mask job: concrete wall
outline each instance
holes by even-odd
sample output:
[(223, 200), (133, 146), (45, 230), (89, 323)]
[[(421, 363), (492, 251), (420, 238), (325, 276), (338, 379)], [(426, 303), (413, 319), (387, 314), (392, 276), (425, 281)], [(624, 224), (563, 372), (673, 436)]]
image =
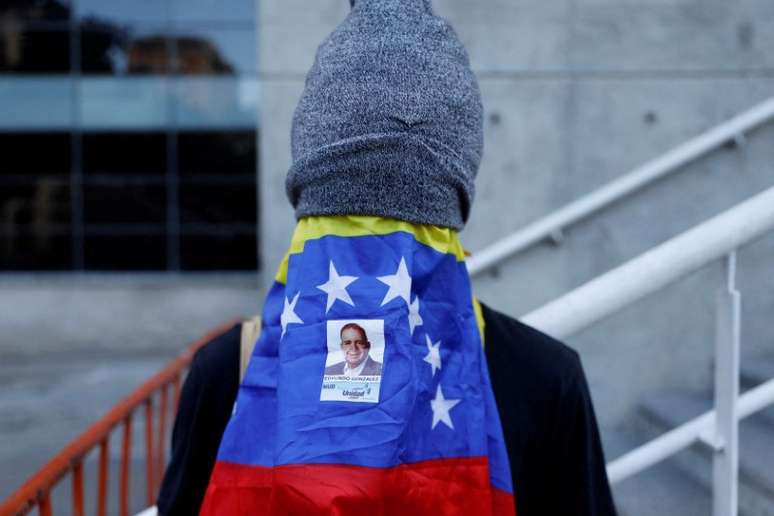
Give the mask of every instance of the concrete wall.
[[(653, 0), (630, 2), (615, 0), (435, 0), (436, 11), (450, 20), (467, 46), (481, 85), (486, 116), (485, 149), (472, 217), (461, 238), (474, 251), (774, 94), (774, 4), (769, 0)], [(474, 284), (480, 298), (510, 315), (522, 314), (774, 183), (774, 125), (752, 133), (746, 147), (723, 149), (685, 168), (680, 175), (661, 182), (570, 230), (562, 246), (541, 245), (507, 262)], [(605, 426), (624, 425), (636, 402), (651, 393), (676, 388), (704, 390), (710, 381), (713, 319), (712, 293), (720, 281), (720, 267), (712, 266), (568, 340), (583, 356), (600, 418)], [(268, 0), (260, 2), (259, 63), (262, 92), (260, 186), (263, 264), (270, 274), (287, 248), (294, 221), (284, 193), (284, 177), (290, 164), (289, 123), (317, 45), (349, 10), (346, 0)], [(745, 354), (774, 351), (774, 329), (767, 323), (774, 309), (774, 240), (771, 236), (740, 254), (740, 286), (743, 290)]]
[(249, 316), (259, 312), (263, 299), (255, 274), (239, 274), (176, 275), (162, 274), (73, 274), (1, 275), (0, 280), (0, 364), (61, 363), (87, 357), (96, 360), (104, 358), (117, 359), (125, 358), (172, 357), (216, 326), (238, 317)]

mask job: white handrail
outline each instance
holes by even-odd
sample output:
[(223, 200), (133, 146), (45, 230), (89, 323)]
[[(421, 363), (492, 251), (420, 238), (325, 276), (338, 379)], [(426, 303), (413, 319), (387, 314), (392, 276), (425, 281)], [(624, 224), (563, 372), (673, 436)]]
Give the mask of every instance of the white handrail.
[(563, 338), (660, 289), (670, 283), (722, 257), (732, 251), (774, 229), (774, 186), (760, 193), (717, 216), (660, 245), (636, 258), (583, 285), (523, 317), (524, 322), (558, 338)]
[(554, 235), (561, 234), (562, 229), (583, 219), (622, 198), (663, 177), (678, 170), (682, 166), (704, 155), (730, 141), (743, 139), (745, 133), (774, 118), (774, 97), (763, 102), (654, 159), (589, 194), (530, 224), (524, 228), (475, 253), (467, 262), (470, 275), (474, 276), (495, 265), (510, 256)]
[[(607, 469), (610, 484), (616, 484), (638, 472), (657, 463), (686, 448), (701, 438), (704, 434), (714, 432), (716, 413), (711, 410), (665, 433), (657, 438), (609, 463)], [(738, 419), (742, 419), (774, 403), (774, 378), (746, 392), (738, 398)]]
[(568, 293), (523, 317), (524, 322), (559, 338), (564, 338), (720, 258), (726, 257), (726, 285), (719, 291), (716, 345), (715, 409), (695, 418), (636, 449), (607, 466), (611, 482), (616, 483), (668, 457), (701, 439), (710, 443), (716, 452), (713, 456), (713, 516), (735, 516), (738, 511), (738, 420), (774, 402), (774, 379), (738, 397), (738, 374), (740, 297), (735, 287), (736, 249), (774, 230), (774, 187), (772, 187)]

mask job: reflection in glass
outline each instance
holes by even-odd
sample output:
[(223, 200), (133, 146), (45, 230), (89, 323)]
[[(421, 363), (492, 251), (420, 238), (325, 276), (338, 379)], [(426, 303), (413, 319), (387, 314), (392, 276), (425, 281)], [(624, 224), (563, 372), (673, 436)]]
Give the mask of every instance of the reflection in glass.
[(85, 19), (90, 17), (121, 23), (138, 21), (169, 22), (169, 0), (76, 0), (78, 16)]
[(192, 21), (213, 24), (218, 24), (224, 22), (238, 23), (250, 25), (255, 25), (256, 5), (255, 0), (172, 0), (173, 4), (174, 19), (178, 22), (188, 22)]
[(72, 130), (73, 120), (73, 95), (74, 81), (67, 77), (11, 77), (2, 77), (0, 84), (0, 129), (8, 131), (31, 130), (29, 129), (48, 131), (59, 129)]
[(80, 121), (84, 130), (113, 129), (164, 129), (171, 124), (168, 102), (168, 83), (164, 77), (143, 77), (121, 78), (105, 76), (82, 78), (81, 85)]
[[(4, 159), (0, 172), (0, 269), (163, 270), (179, 262), (184, 270), (256, 269), (256, 135), (258, 100), (256, 73), (255, 8), (253, 0), (0, 0), (0, 155)], [(182, 255), (169, 257), (167, 247), (176, 251), (179, 244)]]
[(254, 30), (217, 29), (213, 28), (190, 27), (178, 29), (176, 38), (178, 58), (182, 61), (177, 72), (183, 74), (205, 74), (236, 73), (244, 75), (254, 74), (257, 68), (256, 63), (256, 38)]
[(7, 21), (0, 23), (0, 73), (21, 73), (30, 74), (53, 73), (68, 73), (71, 67), (70, 58), (70, 34), (65, 30), (44, 30), (25, 28), (23, 24), (9, 26)]
[(70, 2), (62, 0), (3, 0), (0, 4), (0, 26), (9, 19), (13, 19), (28, 22), (66, 22), (70, 17), (71, 11)]
[(66, 179), (51, 177), (41, 177), (31, 184), (21, 185), (3, 185), (0, 189), (0, 269), (24, 269), (47, 268), (56, 269), (68, 267), (70, 263), (69, 233), (70, 213), (70, 190), (69, 183)]
[(258, 95), (258, 87), (257, 80), (228, 77), (208, 78), (197, 78), (175, 79), (172, 98), (176, 122), (181, 129), (207, 128), (253, 128), (257, 125)]

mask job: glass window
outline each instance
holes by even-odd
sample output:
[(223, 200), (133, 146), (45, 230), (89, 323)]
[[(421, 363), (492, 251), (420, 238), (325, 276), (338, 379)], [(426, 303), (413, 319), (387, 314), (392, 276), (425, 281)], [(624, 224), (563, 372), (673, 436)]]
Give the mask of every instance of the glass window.
[(0, 184), (0, 268), (6, 269), (55, 269), (66, 268), (70, 266), (71, 253), (69, 232), (70, 212), (70, 194), (69, 183), (61, 178), (40, 178), (31, 184)]
[(169, 89), (167, 79), (156, 77), (142, 77), (122, 78), (102, 76), (81, 79), (81, 121), (83, 130), (130, 129), (163, 129), (171, 125), (168, 93)]
[(167, 169), (167, 134), (162, 132), (112, 132), (108, 133), (85, 133), (82, 138), (83, 152), (83, 172), (87, 176), (107, 174), (114, 175), (124, 175), (136, 177), (150, 176), (163, 177)]
[(181, 238), (181, 269), (190, 271), (203, 270), (254, 270), (258, 269), (256, 239), (255, 231), (236, 233), (223, 229), (214, 234), (184, 233)]
[(177, 30), (175, 40), (179, 66), (178, 73), (195, 75), (208, 74), (228, 74), (255, 75), (257, 68), (256, 35), (254, 30), (245, 30), (195, 27), (184, 27)]
[(5, 23), (14, 23), (18, 21), (30, 23), (41, 22), (47, 23), (56, 22), (65, 22), (70, 19), (71, 11), (71, 2), (68, 0), (4, 0), (0, 6), (0, 18), (4, 18)]
[(242, 175), (250, 177), (255, 181), (255, 169), (257, 161), (256, 152), (257, 139), (255, 131), (228, 132), (222, 131), (203, 131), (199, 132), (186, 132), (178, 134), (178, 155), (179, 171), (181, 178), (199, 175), (209, 176)]
[(40, 176), (64, 176), (64, 180), (68, 180), (71, 166), (71, 134), (66, 132), (52, 133), (32, 133), (0, 133), (0, 156), (2, 156), (2, 175), (0, 175), (0, 187), (2, 187), (3, 179), (11, 176), (35, 182)]
[(84, 219), (86, 224), (158, 224), (163, 226), (166, 220), (166, 187), (162, 185), (152, 185), (132, 184), (121, 181), (117, 181), (112, 184), (84, 184)]
[(228, 21), (254, 25), (256, 16), (256, 0), (172, 0), (174, 8), (174, 17), (177, 22), (186, 22), (195, 21), (213, 23)]
[(72, 130), (73, 122), (73, 81), (68, 78), (58, 77), (35, 78), (25, 77), (9, 77), (5, 76), (0, 82), (0, 128), (8, 131), (31, 130), (51, 131), (58, 129)]
[(70, 35), (67, 30), (47, 29), (39, 29), (20, 26), (16, 28), (10, 28), (6, 25), (0, 23), (0, 73), (40, 74), (69, 73), (71, 67), (70, 50)]
[(79, 18), (96, 18), (102, 21), (112, 22), (147, 21), (157, 22), (170, 20), (170, 7), (169, 0), (76, 0)]
[(151, 25), (129, 24), (118, 25), (99, 21), (88, 20), (81, 23), (81, 71), (86, 74), (147, 74), (164, 75), (170, 70), (172, 44), (163, 27), (155, 27)]
[(180, 186), (181, 223), (217, 224), (240, 223), (255, 224), (256, 218), (256, 191), (254, 183), (230, 185), (202, 184), (184, 184)]
[(94, 235), (87, 231), (85, 242), (85, 266), (87, 270), (165, 270), (167, 266), (166, 253), (167, 243), (161, 227), (161, 233), (153, 234), (146, 229), (140, 234), (114, 235)]
[(26, 184), (3, 184), (0, 190), (0, 223), (4, 231), (10, 231), (9, 228), (25, 226), (50, 229), (69, 224), (71, 212), (70, 207), (70, 186), (68, 181), (64, 181), (60, 178), (41, 178), (34, 182)]
[(10, 232), (0, 230), (0, 270), (67, 270), (72, 268), (72, 239), (69, 233), (42, 232), (33, 228), (19, 228), (19, 230)]
[(174, 80), (173, 93), (174, 112), (177, 125), (183, 130), (200, 129), (254, 129), (257, 124), (258, 98), (258, 87), (257, 80), (240, 79), (233, 77), (198, 77), (196, 78), (179, 78)]

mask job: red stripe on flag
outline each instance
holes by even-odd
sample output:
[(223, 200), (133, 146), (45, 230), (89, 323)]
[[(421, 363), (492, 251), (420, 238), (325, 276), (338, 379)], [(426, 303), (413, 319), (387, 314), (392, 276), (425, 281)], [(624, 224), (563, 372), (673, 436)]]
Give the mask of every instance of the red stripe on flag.
[(400, 465), (390, 468), (374, 468), (346, 465), (289, 465), (272, 468), (242, 465), (218, 461), (215, 466), (200, 514), (204, 516), (261, 515), (389, 515), (412, 516), (416, 514), (451, 515), (459, 514), (516, 516), (513, 494), (490, 487), (487, 458), (455, 458)]

